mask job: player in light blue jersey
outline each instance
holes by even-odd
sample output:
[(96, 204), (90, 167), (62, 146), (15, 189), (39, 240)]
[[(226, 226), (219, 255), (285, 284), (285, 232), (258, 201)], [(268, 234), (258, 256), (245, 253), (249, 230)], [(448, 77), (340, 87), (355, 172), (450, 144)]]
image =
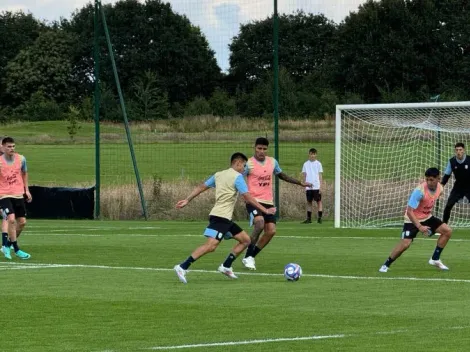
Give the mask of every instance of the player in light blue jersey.
[(250, 194), (247, 186), (242, 174), (248, 159), (243, 153), (236, 153), (231, 156), (231, 168), (216, 173), (208, 179), (202, 184), (196, 187), (186, 199), (178, 201), (175, 208), (180, 209), (184, 207), (193, 199), (210, 188), (215, 188), (215, 195), (216, 199), (215, 204), (209, 215), (209, 224), (205, 230), (203, 235), (208, 238), (205, 243), (194, 250), (190, 256), (182, 263), (173, 267), (181, 283), (187, 283), (186, 274), (188, 269), (193, 262), (206, 254), (214, 251), (223, 239), (228, 239), (232, 238), (238, 241), (224, 262), (219, 266), (218, 271), (230, 278), (236, 279), (238, 277), (233, 273), (232, 264), (239, 254), (243, 252), (250, 243), (250, 238), (247, 233), (240, 228), (232, 219), (234, 208), (239, 194), (241, 194), (245, 201), (255, 207), (264, 214), (274, 214), (277, 209), (273, 207), (268, 209), (256, 201)]

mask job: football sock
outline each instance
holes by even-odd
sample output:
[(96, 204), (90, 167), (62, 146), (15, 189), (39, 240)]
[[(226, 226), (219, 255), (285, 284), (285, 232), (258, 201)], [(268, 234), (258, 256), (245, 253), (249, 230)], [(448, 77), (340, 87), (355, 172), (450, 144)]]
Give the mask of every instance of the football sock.
[(231, 267), (233, 262), (236, 258), (236, 256), (232, 253), (230, 253), (227, 257), (223, 264), (224, 267), (229, 268)]
[(8, 246), (8, 234), (6, 233), (2, 233), (2, 246), (6, 246), (4, 247)]
[(254, 244), (250, 244), (247, 249), (245, 256), (245, 258), (252, 256), (251, 257), (253, 256), (254, 248), (257, 246)]
[(318, 218), (321, 219), (322, 217), (323, 212), (322, 211), (318, 211)]
[(442, 248), (438, 246), (437, 245), (432, 256), (432, 260), (439, 260), (440, 258), (440, 256), (444, 248)]
[(256, 246), (255, 245), (252, 255), (252, 257), (256, 257), (257, 253), (258, 255), (259, 253), (262, 249)]
[(13, 245), (15, 253), (16, 252), (20, 251), (19, 250), (19, 248), (17, 242), (18, 241), (13, 241), (12, 243), (11, 241), (11, 245)]
[(388, 267), (390, 267), (390, 265), (396, 260), (391, 258), (391, 257), (387, 257), (389, 258), (385, 261), (384, 265)]
[(195, 260), (192, 256), (189, 256), (184, 262), (180, 264), (180, 267), (185, 270), (187, 270), (190, 266)]
[(307, 211), (307, 220), (311, 220), (312, 211), (311, 213), (311, 211)]

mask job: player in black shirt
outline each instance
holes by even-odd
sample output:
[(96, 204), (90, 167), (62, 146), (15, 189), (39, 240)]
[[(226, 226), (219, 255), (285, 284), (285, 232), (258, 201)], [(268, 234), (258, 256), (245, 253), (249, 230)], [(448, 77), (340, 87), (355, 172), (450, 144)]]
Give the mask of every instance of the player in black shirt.
[(441, 183), (444, 186), (449, 179), (452, 173), (454, 174), (455, 182), (446, 204), (443, 215), (443, 222), (448, 223), (453, 206), (465, 196), (470, 202), (470, 158), (466, 156), (464, 143), (459, 142), (455, 144), (455, 156), (450, 159), (446, 167)]

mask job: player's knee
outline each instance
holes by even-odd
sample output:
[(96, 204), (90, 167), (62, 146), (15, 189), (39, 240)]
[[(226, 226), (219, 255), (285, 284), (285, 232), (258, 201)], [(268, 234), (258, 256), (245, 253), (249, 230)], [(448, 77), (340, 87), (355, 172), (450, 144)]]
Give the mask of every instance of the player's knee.
[(25, 226), (27, 221), (26, 220), (25, 218), (21, 218), (17, 219), (17, 226), (21, 228), (25, 228), (23, 227)]
[(7, 220), (7, 222), (8, 224), (14, 226), (12, 225), (16, 225), (16, 219), (13, 217), (9, 217)]
[(240, 243), (246, 248), (251, 244), (251, 239), (248, 235), (241, 237)]
[(441, 231), (441, 237), (442, 235), (450, 238), (452, 236), (452, 232), (453, 232), (451, 228), (449, 226), (445, 226)]

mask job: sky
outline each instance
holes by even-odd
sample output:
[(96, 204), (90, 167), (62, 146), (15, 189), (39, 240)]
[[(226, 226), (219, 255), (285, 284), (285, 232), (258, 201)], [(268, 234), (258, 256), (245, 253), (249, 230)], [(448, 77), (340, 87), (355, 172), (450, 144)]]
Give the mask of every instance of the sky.
[[(215, 52), (219, 66), (225, 71), (228, 67), (229, 51), (228, 46), (232, 38), (238, 34), (239, 26), (252, 20), (258, 20), (270, 16), (273, 12), (273, 0), (165, 0), (171, 4), (175, 12), (186, 15), (193, 24), (200, 27), (208, 40), (211, 47)], [(91, 0), (0, 0), (0, 11), (12, 11), (21, 10), (25, 12), (30, 12), (38, 19), (52, 21), (62, 18), (69, 18), (73, 12), (87, 4)], [(359, 5), (367, 0), (278, 0), (278, 8), (280, 13), (291, 13), (297, 10), (317, 14), (321, 13), (338, 24), (352, 11), (357, 11)], [(103, 4), (114, 3), (118, 0), (102, 0)]]

